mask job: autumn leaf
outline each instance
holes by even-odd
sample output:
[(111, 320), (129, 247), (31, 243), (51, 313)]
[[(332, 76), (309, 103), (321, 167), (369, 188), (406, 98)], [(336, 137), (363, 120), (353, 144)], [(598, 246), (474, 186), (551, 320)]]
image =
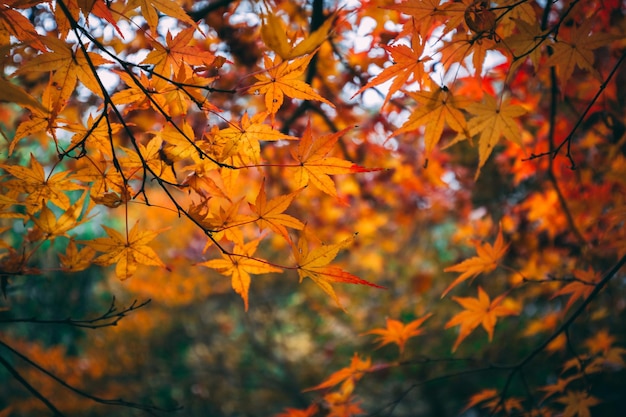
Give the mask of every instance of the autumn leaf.
[(224, 160), (231, 158), (240, 163), (245, 165), (250, 163), (258, 165), (261, 161), (261, 148), (260, 141), (296, 140), (296, 137), (284, 134), (267, 124), (263, 123), (267, 115), (266, 113), (259, 113), (251, 117), (245, 111), (239, 124), (231, 123), (229, 127), (220, 130), (216, 135), (218, 139), (224, 142), (221, 158)]
[(296, 150), (291, 152), (292, 156), (298, 163), (286, 167), (295, 170), (293, 176), (296, 187), (301, 188), (311, 184), (323, 192), (332, 196), (337, 196), (336, 188), (333, 180), (328, 176), (333, 175), (373, 171), (378, 170), (364, 168), (349, 161), (334, 157), (328, 156), (336, 143), (350, 128), (347, 128), (335, 133), (321, 136), (314, 139), (312, 135), (311, 124), (309, 121)]
[(187, 24), (192, 26), (192, 30), (196, 27), (196, 23), (190, 17), (180, 5), (179, 3), (173, 0), (131, 0), (129, 6), (134, 7), (140, 6), (141, 8), (142, 15), (146, 20), (153, 34), (157, 34), (157, 26), (159, 22), (159, 17), (158, 12), (175, 18)]
[(461, 110), (468, 104), (466, 99), (453, 95), (451, 91), (446, 87), (439, 88), (433, 84), (431, 91), (425, 90), (407, 93), (409, 97), (413, 98), (417, 103), (417, 107), (402, 126), (393, 133), (394, 136), (404, 133), (423, 129), (423, 135), (425, 146), (425, 158), (428, 159), (432, 151), (440, 140), (444, 129), (445, 124), (464, 138), (470, 137), (465, 117)]
[(232, 283), (232, 288), (242, 297), (246, 312), (248, 309), (248, 294), (251, 281), (250, 274), (261, 274), (275, 272), (282, 272), (282, 269), (261, 260), (252, 257), (261, 239), (257, 239), (244, 244), (243, 246), (235, 245), (232, 253), (222, 253), (222, 259), (215, 259), (197, 264), (199, 265), (215, 269), (222, 274), (231, 277)]
[(158, 42), (153, 43), (154, 48), (146, 57), (142, 63), (154, 65), (154, 71), (167, 78), (176, 73), (184, 66), (199, 66), (208, 67), (215, 66), (219, 68), (224, 60), (219, 60), (213, 53), (198, 46), (193, 44), (193, 36), (195, 32), (195, 28), (191, 27), (180, 32), (174, 36), (168, 31), (165, 41), (165, 46)]
[(563, 417), (592, 417), (589, 408), (601, 403), (601, 401), (585, 392), (579, 391), (569, 391), (564, 395), (555, 400), (565, 405), (565, 408), (563, 412)]
[(327, 17), (322, 25), (295, 45), (290, 44), (287, 38), (286, 29), (281, 19), (270, 11), (262, 14), (261, 36), (267, 47), (271, 49), (275, 52), (284, 60), (291, 60), (314, 52), (326, 40), (334, 22), (337, 12)]
[(71, 202), (65, 191), (70, 191), (83, 189), (84, 187), (74, 182), (70, 172), (68, 171), (62, 171), (55, 174), (46, 175), (43, 167), (31, 153), (31, 168), (14, 165), (0, 164), (0, 167), (10, 173), (15, 179), (5, 183), (7, 187), (26, 194), (25, 202), (28, 214), (33, 214), (41, 210), (45, 202), (50, 202), (64, 210), (69, 209)]
[(494, 245), (487, 243), (476, 242), (475, 246), (478, 256), (465, 260), (460, 263), (444, 269), (444, 272), (462, 272), (462, 274), (453, 281), (444, 291), (441, 297), (445, 297), (447, 293), (460, 283), (468, 279), (472, 279), (483, 273), (487, 273), (493, 271), (498, 266), (498, 262), (507, 251), (509, 244), (504, 244), (501, 227)]
[(354, 353), (350, 365), (337, 371), (332, 374), (325, 380), (321, 383), (313, 387), (305, 389), (304, 392), (324, 389), (332, 387), (341, 383), (347, 380), (357, 381), (363, 377), (366, 372), (370, 371), (372, 367), (370, 358), (361, 359), (357, 353)]
[(304, 278), (309, 277), (341, 307), (343, 308), (331, 284), (332, 283), (345, 283), (366, 285), (378, 288), (384, 288), (353, 275), (336, 266), (329, 265), (331, 261), (335, 258), (340, 250), (348, 246), (354, 240), (354, 236), (336, 244), (330, 245), (324, 245), (309, 251), (307, 238), (303, 237), (299, 240), (297, 247), (292, 245), (293, 253), (297, 266), (296, 265), (301, 283)]
[(294, 192), (286, 195), (282, 195), (268, 201), (265, 192), (265, 179), (263, 179), (260, 189), (254, 204), (250, 204), (251, 209), (259, 217), (256, 221), (261, 231), (267, 227), (284, 237), (288, 242), (292, 242), (285, 227), (289, 227), (297, 230), (301, 230), (305, 227), (301, 221), (290, 215), (283, 213), (291, 204), (294, 198), (299, 194), (300, 190)]
[(409, 83), (415, 82), (422, 86), (427, 78), (425, 71), (424, 63), (429, 61), (431, 57), (422, 57), (424, 46), (420, 41), (420, 36), (412, 36), (411, 46), (400, 44), (389, 46), (382, 46), (391, 57), (392, 65), (384, 68), (382, 72), (376, 76), (356, 92), (352, 97), (353, 98), (367, 89), (381, 84), (392, 79), (393, 80), (384, 101), (383, 105), (388, 102), (392, 95), (405, 85)]
[(521, 134), (516, 118), (521, 116), (526, 113), (522, 106), (511, 104), (509, 97), (504, 99), (499, 104), (495, 98), (489, 95), (484, 95), (484, 103), (474, 103), (467, 108), (467, 111), (476, 115), (468, 121), (468, 128), (471, 136), (479, 135), (479, 165), (475, 177), (476, 179), (480, 175), (480, 171), (483, 166), (502, 136), (522, 147)]
[(72, 239), (68, 244), (65, 254), (59, 253), (59, 260), (64, 271), (72, 272), (76, 272), (84, 270), (91, 266), (96, 253), (94, 249), (88, 246), (78, 249), (74, 240)]
[(94, 259), (94, 263), (99, 265), (106, 266), (116, 264), (115, 270), (117, 277), (123, 280), (131, 277), (136, 270), (138, 264), (155, 266), (166, 267), (154, 250), (146, 245), (151, 241), (158, 236), (161, 231), (143, 231), (138, 229), (138, 222), (124, 235), (109, 227), (101, 225), (109, 237), (104, 237), (86, 241), (79, 241), (79, 243), (86, 245), (102, 253), (101, 255)]
[[(89, 219), (87, 216), (89, 208), (84, 211), (85, 198), (87, 194), (86, 191), (79, 199), (60, 215), (58, 219), (51, 209), (46, 206), (48, 205), (43, 205), (37, 217), (31, 214), (31, 219), (40, 231), (48, 238), (52, 240), (56, 237), (61, 236), (66, 236), (67, 232), (83, 223)], [(82, 214), (82, 219), (78, 219)]]
[(314, 403), (305, 409), (286, 408), (285, 411), (274, 416), (275, 417), (313, 417), (317, 414), (318, 410), (318, 405)]
[(402, 355), (405, 345), (405, 344), (409, 338), (420, 335), (424, 330), (419, 327), (433, 314), (428, 312), (428, 314), (405, 325), (401, 322), (397, 320), (387, 318), (386, 323), (387, 324), (386, 328), (379, 328), (368, 331), (363, 335), (370, 335), (368, 334), (378, 335), (379, 348), (385, 345), (393, 343), (397, 344)]
[(62, 108), (67, 100), (74, 91), (77, 80), (79, 80), (96, 95), (102, 96), (103, 92), (98, 78), (92, 68), (96, 69), (100, 66), (111, 62), (98, 53), (90, 52), (85, 53), (82, 49), (75, 50), (72, 46), (61, 40), (51, 36), (47, 36), (42, 39), (49, 51), (38, 55), (27, 61), (18, 69), (17, 73), (22, 74), (30, 72), (53, 72), (51, 82), (57, 91), (57, 109)]
[(453, 300), (460, 304), (465, 310), (457, 314), (448, 321), (445, 326), (446, 329), (455, 326), (460, 326), (459, 334), (452, 349), (453, 353), (462, 341), (473, 332), (474, 329), (480, 325), (486, 330), (489, 336), (489, 341), (493, 340), (493, 334), (498, 316), (516, 315), (520, 313), (506, 306), (500, 305), (504, 299), (505, 294), (499, 296), (492, 301), (484, 290), (479, 285), (478, 290), (478, 298), (464, 297), (453, 297)]
[(19, 105), (44, 114), (49, 111), (38, 101), (20, 87), (0, 76), (0, 102), (5, 102), (14, 103)]
[(564, 313), (568, 311), (572, 304), (578, 299), (585, 300), (594, 289), (597, 282), (599, 282), (601, 278), (599, 273), (595, 272), (591, 269), (586, 270), (588, 271), (576, 270), (574, 272), (574, 276), (577, 280), (569, 283), (558, 290), (550, 297), (553, 298), (562, 295), (570, 294), (568, 301), (563, 310)]
[(291, 62), (283, 61), (278, 55), (272, 60), (265, 55), (264, 62), (267, 74), (263, 73), (254, 76), (259, 80), (248, 89), (256, 94), (264, 94), (267, 111), (271, 114), (275, 114), (283, 103), (285, 95), (292, 98), (307, 100), (313, 100), (320, 101), (332, 107), (336, 107), (333, 104), (320, 95), (310, 86), (300, 79), (313, 56), (311, 55), (295, 59)]
[(606, 45), (616, 38), (613, 34), (597, 32), (592, 34), (592, 26), (595, 21), (591, 18), (584, 20), (580, 26), (564, 31), (560, 31), (558, 40), (552, 45), (553, 53), (545, 64), (551, 66), (556, 66), (558, 78), (563, 87), (571, 78), (575, 67), (588, 71), (601, 81), (603, 79), (594, 67), (594, 50)]

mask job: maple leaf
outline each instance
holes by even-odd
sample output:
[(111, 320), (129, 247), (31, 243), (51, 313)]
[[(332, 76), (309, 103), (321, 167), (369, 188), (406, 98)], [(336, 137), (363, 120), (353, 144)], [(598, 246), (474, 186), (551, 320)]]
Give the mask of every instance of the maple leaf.
[(484, 103), (474, 103), (467, 108), (467, 111), (476, 115), (468, 121), (468, 128), (471, 136), (479, 134), (479, 165), (475, 177), (476, 179), (480, 175), (480, 171), (483, 166), (502, 136), (522, 147), (520, 131), (518, 124), (514, 118), (519, 117), (526, 113), (525, 109), (518, 105), (511, 104), (509, 98), (503, 99), (501, 103), (497, 103), (496, 99), (489, 95), (485, 95), (484, 99)]
[(131, 277), (136, 270), (138, 264), (155, 266), (166, 267), (154, 250), (146, 245), (160, 234), (163, 231), (142, 231), (138, 229), (138, 222), (124, 235), (109, 227), (102, 225), (108, 236), (87, 241), (79, 241), (79, 243), (86, 245), (94, 249), (103, 254), (94, 259), (94, 263), (102, 266), (106, 266), (116, 264), (115, 270), (117, 277), (123, 280)]
[(161, 45), (159, 42), (153, 42), (154, 48), (141, 63), (154, 64), (154, 71), (165, 77), (169, 77), (178, 72), (184, 66), (200, 66), (209, 67), (216, 66), (218, 69), (224, 61), (218, 58), (211, 52), (192, 44), (195, 29), (191, 27), (179, 32), (174, 38), (168, 30), (165, 42), (166, 46)]
[(576, 380), (579, 376), (574, 376), (566, 378), (558, 378), (555, 383), (538, 388), (540, 390), (546, 392), (542, 400), (543, 401), (555, 394), (564, 392), (566, 390), (567, 386), (571, 381)]
[(215, 269), (222, 274), (231, 277), (232, 283), (232, 288), (242, 297), (246, 312), (248, 309), (248, 294), (251, 281), (250, 274), (261, 274), (275, 272), (283, 272), (281, 269), (261, 260), (252, 257), (261, 239), (256, 239), (241, 246), (235, 245), (232, 253), (222, 253), (223, 259), (215, 259), (197, 264), (203, 266)]
[(594, 23), (594, 19), (589, 18), (584, 20), (582, 24), (569, 30), (569, 40), (565, 40), (564, 31), (559, 32), (559, 39), (552, 45), (553, 53), (545, 64), (551, 66), (556, 66), (557, 74), (562, 85), (565, 85), (571, 77), (576, 66), (591, 73), (602, 82), (601, 76), (593, 66), (594, 62), (594, 50), (608, 44), (616, 36), (606, 33), (592, 33), (591, 27)]
[(441, 0), (408, 0), (398, 4), (396, 4), (385, 6), (385, 8), (402, 12), (413, 17), (413, 23), (420, 36), (423, 38), (437, 26), (446, 18), (445, 11), (445, 6), (442, 7)]
[(565, 409), (563, 412), (563, 417), (592, 417), (589, 408), (600, 403), (601, 401), (595, 397), (589, 395), (588, 393), (580, 391), (569, 391), (564, 395), (555, 400), (565, 405)]
[(498, 265), (499, 261), (508, 249), (509, 244), (504, 244), (501, 227), (494, 245), (487, 243), (476, 242), (475, 247), (478, 256), (467, 259), (458, 264), (445, 268), (443, 272), (462, 272), (462, 274), (453, 281), (444, 291), (441, 297), (445, 297), (447, 293), (460, 283), (468, 279), (472, 279), (483, 273), (487, 273), (493, 271)]
[(492, 301), (484, 290), (479, 285), (478, 290), (478, 298), (464, 297), (453, 297), (453, 300), (460, 304), (465, 310), (457, 314), (448, 321), (445, 326), (446, 329), (455, 326), (460, 326), (459, 334), (452, 349), (453, 353), (462, 341), (480, 325), (486, 330), (489, 336), (489, 341), (493, 340), (494, 327), (495, 327), (498, 316), (517, 315), (518, 312), (499, 304), (504, 300), (505, 294), (500, 295)]
[(92, 261), (96, 254), (96, 252), (93, 248), (86, 246), (78, 250), (78, 249), (74, 240), (69, 241), (65, 254), (58, 254), (61, 265), (64, 271), (71, 272), (78, 272), (86, 269), (92, 265)]
[(336, 107), (333, 104), (320, 95), (310, 86), (303, 81), (299, 79), (303, 74), (313, 56), (311, 55), (295, 59), (291, 63), (284, 61), (277, 55), (273, 60), (266, 56), (264, 58), (264, 62), (267, 73), (254, 75), (259, 81), (248, 88), (256, 94), (265, 94), (265, 104), (268, 112), (272, 115), (276, 113), (283, 103), (285, 95), (297, 99), (320, 101), (332, 107)]
[(394, 343), (398, 345), (401, 354), (402, 354), (406, 343), (409, 338), (417, 336), (421, 334), (424, 330), (419, 328), (433, 313), (428, 313), (428, 314), (405, 325), (401, 322), (397, 320), (387, 318), (386, 323), (387, 327), (374, 329), (363, 334), (368, 336), (369, 334), (378, 335), (379, 348), (388, 344)]
[[(87, 193), (85, 192), (79, 199), (60, 215), (58, 220), (52, 210), (45, 205), (42, 206), (38, 218), (31, 214), (31, 218), (38, 229), (46, 235), (46, 238), (51, 238), (53, 241), (55, 237), (61, 236), (65, 236), (68, 231), (78, 226), (88, 220), (87, 216), (89, 209), (83, 214), (84, 203)], [(82, 220), (78, 220), (82, 213)]]
[(364, 168), (349, 161), (333, 157), (327, 156), (333, 148), (335, 144), (340, 138), (350, 128), (347, 128), (335, 133), (322, 136), (315, 139), (312, 136), (310, 119), (296, 150), (291, 152), (292, 156), (298, 164), (285, 166), (296, 171), (292, 176), (294, 178), (296, 187), (300, 188), (305, 187), (310, 183), (323, 192), (332, 196), (336, 197), (337, 195), (335, 184), (329, 175), (345, 174), (350, 173), (374, 171), (378, 169), (370, 169)]
[(424, 137), (426, 159), (427, 161), (432, 151), (441, 138), (445, 123), (458, 134), (466, 137), (470, 137), (465, 118), (461, 110), (467, 103), (467, 100), (453, 95), (451, 91), (446, 87), (434, 88), (430, 91), (426, 91), (408, 92), (407, 94), (417, 102), (418, 106), (412, 113), (402, 127), (393, 132), (393, 136), (420, 129), (424, 129), (423, 137)]
[(254, 204), (250, 204), (252, 211), (258, 215), (257, 223), (261, 232), (266, 226), (285, 238), (289, 243), (291, 240), (286, 229), (288, 227), (299, 230), (304, 229), (304, 224), (299, 220), (283, 212), (290, 206), (295, 197), (301, 190), (296, 191), (287, 195), (283, 195), (267, 201), (265, 190), (265, 179), (263, 179), (260, 189)]
[(372, 370), (371, 359), (367, 358), (361, 359), (357, 353), (354, 354), (351, 360), (350, 366), (343, 368), (333, 373), (325, 380), (321, 383), (313, 387), (308, 388), (303, 391), (304, 392), (319, 390), (332, 387), (341, 383), (347, 380), (357, 381), (363, 377), (368, 372)]
[(323, 24), (296, 45), (290, 44), (287, 38), (286, 30), (282, 20), (270, 11), (262, 14), (262, 19), (261, 36), (266, 45), (280, 56), (283, 60), (290, 60), (308, 54), (312, 53), (326, 40), (331, 29), (338, 11), (336, 11), (325, 19)]
[(223, 145), (221, 159), (232, 158), (237, 159), (244, 165), (248, 163), (258, 164), (260, 161), (260, 141), (297, 140), (296, 137), (284, 134), (263, 123), (266, 117), (266, 113), (259, 113), (249, 118), (247, 111), (243, 113), (240, 124), (231, 123), (230, 126), (217, 132), (218, 140), (222, 140), (225, 144)]
[(192, 26), (192, 29), (196, 27), (196, 24), (180, 5), (179, 3), (173, 0), (132, 0), (128, 2), (130, 8), (141, 7), (142, 16), (145, 18), (153, 34), (157, 34), (157, 27), (159, 20), (159, 16), (157, 11), (159, 11), (166, 15), (173, 17)]
[(285, 411), (279, 414), (275, 415), (275, 417), (313, 417), (318, 411), (318, 407), (315, 403), (304, 409), (285, 408)]
[(77, 52), (67, 43), (57, 38), (50, 36), (41, 38), (49, 50), (28, 60), (17, 71), (18, 75), (29, 72), (53, 72), (50, 82), (55, 88), (56, 92), (55, 107), (49, 107), (57, 112), (65, 106), (66, 102), (74, 92), (77, 80), (81, 81), (84, 86), (88, 88), (95, 94), (102, 97), (103, 93), (98, 79), (91, 66), (97, 67), (111, 62), (95, 52), (87, 52), (88, 60), (81, 48)]
[(332, 283), (345, 283), (366, 285), (378, 288), (384, 288), (349, 273), (336, 266), (328, 265), (337, 255), (339, 251), (349, 245), (354, 240), (354, 236), (336, 244), (330, 245), (323, 245), (310, 251), (309, 250), (307, 238), (303, 237), (299, 241), (297, 247), (292, 245), (293, 253), (297, 266), (300, 282), (306, 277), (310, 278), (325, 292), (334, 300), (339, 307), (343, 308), (331, 284)]
[(61, 209), (68, 210), (71, 204), (69, 198), (64, 191), (70, 191), (83, 189), (85, 187), (73, 182), (69, 171), (60, 172), (46, 176), (42, 166), (31, 153), (31, 168), (13, 165), (0, 164), (0, 168), (5, 170), (15, 177), (15, 180), (5, 183), (6, 186), (22, 193), (26, 193), (25, 205), (28, 213), (33, 214), (41, 210), (45, 202), (51, 202)]
[(579, 281), (571, 282), (561, 288), (553, 294), (551, 298), (554, 298), (561, 295), (571, 294), (563, 311), (564, 313), (568, 311), (572, 304), (578, 299), (585, 300), (594, 289), (596, 283), (600, 281), (601, 278), (599, 273), (595, 272), (591, 268), (586, 271), (578, 270), (574, 270), (574, 275)]
[(391, 57), (392, 64), (386, 68), (355, 93), (352, 97), (353, 98), (367, 89), (383, 83), (389, 80), (394, 79), (385, 98), (383, 105), (387, 103), (393, 94), (398, 91), (401, 87), (410, 82), (417, 82), (421, 87), (427, 78), (425, 72), (424, 63), (429, 61), (431, 57), (422, 57), (424, 46), (420, 41), (420, 37), (413, 35), (410, 48), (408, 45), (401, 44), (389, 46), (381, 46), (387, 51)]
[(27, 108), (33, 111), (45, 114), (49, 111), (38, 101), (20, 87), (0, 76), (0, 102), (5, 102), (14, 103)]

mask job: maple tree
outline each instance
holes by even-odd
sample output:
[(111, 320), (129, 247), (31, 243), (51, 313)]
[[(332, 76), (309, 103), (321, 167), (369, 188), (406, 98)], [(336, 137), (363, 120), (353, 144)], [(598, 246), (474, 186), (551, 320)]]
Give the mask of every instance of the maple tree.
[(470, 410), (491, 415), (564, 416), (617, 415), (621, 410), (625, 361), (623, 276), (626, 257), (626, 103), (621, 87), (626, 79), (626, 10), (621, 2), (609, 0), (539, 2), (532, 0), (370, 0), (338, 2), (135, 0), (8, 0), (0, 8), (0, 144), (0, 379), (7, 388), (0, 396), (0, 415), (108, 415), (165, 414), (208, 415), (348, 416), (357, 415), (455, 415)]

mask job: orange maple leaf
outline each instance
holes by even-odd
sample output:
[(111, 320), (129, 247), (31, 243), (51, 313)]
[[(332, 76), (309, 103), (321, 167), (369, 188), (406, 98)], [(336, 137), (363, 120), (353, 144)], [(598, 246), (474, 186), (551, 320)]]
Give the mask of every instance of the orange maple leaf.
[(352, 382), (357, 381), (363, 377), (368, 371), (372, 370), (371, 359), (367, 358), (361, 359), (357, 353), (354, 353), (350, 366), (340, 369), (332, 374), (324, 381), (316, 386), (305, 389), (304, 392), (318, 390), (332, 387), (347, 380), (351, 380)]
[(301, 221), (294, 217), (284, 213), (300, 190), (294, 192), (286, 195), (282, 195), (268, 201), (265, 192), (265, 179), (263, 179), (260, 189), (254, 204), (250, 204), (251, 209), (259, 217), (256, 221), (261, 231), (267, 227), (284, 237), (288, 242), (292, 242), (285, 227), (288, 227), (299, 230), (303, 229), (304, 225)]
[(353, 98), (367, 89), (383, 83), (389, 80), (394, 79), (385, 98), (383, 105), (387, 103), (393, 94), (409, 82), (417, 82), (421, 87), (427, 78), (424, 67), (424, 63), (430, 60), (430, 57), (422, 57), (424, 46), (420, 41), (420, 36), (412, 36), (411, 46), (401, 44), (389, 46), (381, 46), (388, 52), (391, 57), (392, 65), (386, 68), (355, 93), (352, 97)]
[(92, 261), (96, 254), (96, 252), (93, 248), (86, 246), (78, 250), (78, 249), (74, 240), (69, 241), (65, 254), (58, 253), (58, 256), (63, 270), (69, 272), (77, 272), (86, 269), (92, 265)]
[(589, 408), (600, 403), (601, 401), (595, 397), (589, 395), (588, 393), (580, 391), (569, 391), (564, 395), (555, 400), (565, 405), (565, 409), (563, 412), (563, 417), (590, 417), (591, 415)]
[(504, 244), (501, 227), (493, 246), (488, 243), (475, 242), (475, 246), (478, 256), (467, 259), (458, 264), (445, 268), (443, 272), (462, 272), (462, 274), (453, 281), (444, 291), (441, 297), (445, 297), (448, 292), (460, 283), (468, 279), (477, 277), (481, 273), (487, 273), (493, 271), (498, 265), (499, 260), (507, 251), (509, 244)]
[(484, 290), (479, 285), (478, 290), (478, 298), (466, 297), (453, 297), (453, 300), (460, 304), (465, 310), (457, 314), (448, 321), (445, 326), (446, 329), (455, 326), (460, 326), (459, 334), (452, 349), (453, 353), (456, 350), (460, 343), (480, 325), (486, 330), (489, 336), (489, 342), (493, 339), (494, 329), (498, 316), (517, 315), (518, 312), (499, 304), (505, 299), (505, 294), (500, 295), (492, 301)]
[(399, 346), (400, 353), (403, 353), (405, 344), (409, 338), (414, 337), (421, 334), (424, 330), (419, 327), (433, 314), (428, 312), (428, 314), (405, 325), (401, 322), (397, 320), (387, 318), (386, 321), (387, 328), (377, 328), (364, 333), (365, 336), (371, 334), (380, 336), (377, 340), (379, 343), (379, 348), (388, 344), (394, 343)]
[(123, 280), (131, 277), (136, 270), (138, 264), (166, 267), (154, 250), (146, 244), (158, 236), (161, 231), (142, 231), (138, 229), (138, 222), (124, 235), (109, 227), (101, 225), (109, 237), (98, 238), (91, 240), (78, 242), (103, 253), (95, 259), (93, 263), (104, 266), (116, 264), (115, 272), (118, 277)]
[(591, 268), (586, 271), (578, 270), (574, 270), (574, 275), (579, 281), (571, 282), (561, 288), (553, 294), (551, 298), (554, 298), (561, 295), (570, 294), (570, 297), (563, 311), (564, 313), (568, 311), (572, 304), (578, 299), (586, 299), (595, 287), (595, 284), (601, 280), (600, 274), (594, 271)]
[(354, 236), (336, 244), (330, 245), (324, 245), (309, 251), (308, 240), (304, 237), (299, 240), (297, 247), (292, 245), (293, 253), (297, 266), (300, 282), (306, 277), (310, 278), (342, 308), (341, 304), (330, 283), (345, 283), (366, 285), (378, 288), (384, 288), (349, 273), (336, 266), (328, 265), (337, 255), (339, 251), (349, 245), (354, 240)]
[(484, 95), (484, 103), (474, 103), (467, 108), (467, 111), (476, 115), (468, 121), (468, 127), (470, 135), (479, 135), (479, 165), (475, 177), (476, 179), (480, 175), (480, 171), (483, 166), (502, 136), (522, 147), (521, 134), (516, 118), (521, 116), (527, 112), (522, 106), (511, 104), (510, 99), (505, 98), (499, 104), (493, 96)]
[(553, 53), (545, 64), (551, 66), (556, 66), (558, 78), (562, 85), (565, 85), (571, 77), (575, 67), (588, 71), (601, 81), (603, 80), (600, 75), (594, 67), (594, 50), (607, 45), (616, 38), (613, 34), (599, 32), (593, 33), (591, 27), (595, 22), (595, 19), (590, 18), (584, 20), (580, 26), (560, 31), (558, 41), (552, 45)]
[(318, 408), (317, 404), (312, 404), (305, 409), (286, 408), (285, 411), (279, 414), (275, 415), (275, 417), (312, 417), (318, 412)]
[(285, 166), (296, 171), (292, 176), (294, 178), (296, 187), (301, 188), (306, 186), (310, 183), (323, 192), (332, 196), (336, 197), (337, 195), (335, 184), (329, 176), (332, 175), (362, 172), (374, 171), (379, 169), (368, 169), (360, 166), (349, 161), (334, 157), (328, 155), (342, 135), (351, 128), (347, 128), (335, 133), (313, 138), (310, 121), (309, 121), (296, 150), (291, 152), (292, 156), (298, 163)]
[(180, 31), (174, 38), (169, 31), (167, 32), (165, 46), (157, 42), (153, 42), (154, 49), (145, 57), (142, 63), (153, 64), (155, 72), (165, 77), (169, 77), (176, 73), (184, 66), (201, 66), (206, 67), (215, 66), (220, 67), (223, 61), (217, 58), (213, 53), (192, 44), (195, 31), (193, 27)]
[(243, 246), (235, 245), (232, 253), (222, 253), (223, 259), (215, 259), (197, 264), (203, 266), (215, 269), (222, 274), (231, 277), (233, 290), (242, 297), (246, 312), (248, 309), (248, 294), (251, 281), (250, 274), (261, 274), (275, 272), (283, 272), (281, 269), (261, 260), (252, 257), (258, 246), (260, 239), (256, 239), (245, 244)]
[(265, 55), (264, 62), (267, 74), (263, 73), (254, 76), (259, 80), (248, 89), (258, 94), (265, 94), (265, 102), (267, 110), (272, 115), (276, 113), (283, 103), (285, 95), (289, 97), (306, 100), (313, 100), (320, 101), (332, 107), (336, 107), (333, 104), (320, 95), (310, 86), (300, 79), (313, 56), (313, 54), (307, 56), (295, 59), (291, 62), (283, 61), (278, 55), (272, 60)]

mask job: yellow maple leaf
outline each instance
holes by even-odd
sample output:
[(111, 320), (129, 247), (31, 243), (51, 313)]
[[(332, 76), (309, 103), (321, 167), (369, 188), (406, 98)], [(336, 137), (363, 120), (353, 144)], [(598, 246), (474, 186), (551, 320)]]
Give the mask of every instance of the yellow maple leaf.
[(481, 169), (497, 144), (502, 136), (522, 147), (520, 128), (515, 118), (519, 117), (526, 113), (525, 109), (518, 105), (511, 104), (510, 99), (505, 97), (499, 104), (494, 97), (490, 95), (485, 95), (484, 103), (474, 103), (467, 108), (467, 111), (476, 115), (468, 121), (468, 127), (470, 135), (479, 135), (479, 165), (475, 177), (478, 178)]
[(294, 45), (288, 41), (285, 25), (282, 20), (270, 11), (262, 14), (262, 19), (261, 36), (267, 47), (271, 49), (279, 55), (283, 60), (289, 60), (300, 57), (304, 55), (312, 53), (327, 39), (336, 16), (337, 12), (326, 18), (322, 25), (307, 36), (301, 41)]
[(261, 274), (275, 272), (282, 272), (282, 269), (274, 266), (260, 259), (257, 259), (252, 257), (261, 239), (256, 239), (241, 246), (236, 244), (232, 253), (222, 253), (222, 259), (215, 259), (197, 264), (203, 266), (215, 269), (222, 274), (231, 277), (232, 284), (232, 288), (242, 297), (246, 312), (248, 309), (248, 294), (251, 281), (250, 274)]
[(401, 322), (397, 320), (386, 318), (386, 328), (377, 328), (364, 333), (365, 336), (371, 334), (379, 336), (377, 340), (380, 347), (393, 343), (397, 344), (402, 354), (406, 343), (409, 338), (420, 335), (424, 330), (419, 327), (433, 314), (428, 312), (428, 314), (405, 325)]
[(292, 62), (284, 61), (278, 55), (273, 60), (266, 56), (264, 58), (264, 62), (267, 74), (263, 73), (254, 76), (259, 80), (248, 89), (256, 94), (264, 94), (267, 111), (271, 114), (275, 114), (283, 103), (285, 95), (289, 97), (306, 100), (313, 100), (320, 101), (332, 107), (336, 106), (320, 95), (310, 86), (300, 79), (308, 65), (313, 55), (312, 54), (307, 56), (295, 59)]
[(6, 187), (20, 193), (26, 193), (25, 202), (27, 213), (33, 214), (42, 209), (46, 202), (50, 202), (64, 210), (68, 210), (71, 204), (70, 199), (65, 192), (84, 189), (84, 187), (72, 181), (73, 179), (68, 171), (46, 175), (43, 167), (31, 153), (31, 159), (30, 168), (14, 165), (0, 164), (0, 167), (16, 178), (5, 181)]
[(492, 340), (497, 318), (498, 316), (517, 315), (518, 312), (500, 304), (504, 300), (505, 294), (499, 296), (492, 301), (484, 290), (479, 285), (478, 290), (478, 298), (466, 297), (453, 297), (453, 300), (460, 304), (465, 310), (457, 314), (448, 321), (445, 326), (446, 329), (455, 326), (460, 326), (459, 333), (452, 349), (453, 353), (462, 341), (473, 332), (474, 329), (480, 325), (487, 331), (490, 341)]
[(476, 242), (475, 246), (478, 256), (467, 259), (458, 264), (445, 268), (443, 272), (462, 272), (462, 274), (453, 281), (444, 291), (441, 297), (445, 297), (448, 292), (460, 283), (468, 279), (477, 277), (481, 273), (487, 273), (493, 271), (497, 266), (500, 259), (507, 251), (509, 244), (504, 244), (501, 227), (494, 244)]
[(268, 201), (265, 192), (265, 179), (263, 179), (260, 189), (254, 204), (250, 204), (251, 209), (259, 217), (256, 221), (261, 231), (267, 227), (284, 237), (289, 243), (291, 240), (286, 229), (288, 227), (299, 230), (303, 229), (304, 225), (301, 221), (294, 217), (284, 213), (295, 197), (301, 190), (298, 190), (290, 194), (282, 195)]
[(161, 231), (142, 231), (138, 229), (138, 222), (124, 235), (109, 227), (102, 225), (108, 236), (87, 241), (78, 242), (103, 253), (95, 259), (93, 263), (104, 266), (116, 264), (115, 272), (118, 277), (123, 280), (131, 277), (136, 270), (138, 264), (155, 266), (166, 267), (154, 250), (146, 245), (151, 241), (158, 236)]
[(423, 134), (425, 146), (425, 155), (427, 161), (430, 154), (441, 138), (445, 124), (464, 138), (470, 137), (464, 114), (460, 111), (468, 102), (461, 97), (454, 96), (450, 90), (446, 87), (439, 88), (433, 84), (431, 92), (425, 90), (406, 93), (417, 102), (417, 107), (402, 126), (393, 133), (394, 136), (407, 132), (423, 129)]
[(266, 113), (259, 113), (249, 118), (248, 112), (244, 112), (240, 124), (230, 123), (229, 127), (216, 132), (217, 139), (223, 141), (224, 145), (222, 149), (222, 160), (230, 158), (237, 162), (245, 165), (249, 163), (258, 164), (261, 158), (261, 150), (260, 141), (296, 140), (296, 137), (284, 134), (268, 125), (263, 123), (267, 115)]
[(142, 15), (146, 20), (153, 34), (157, 34), (157, 27), (159, 20), (158, 12), (175, 18), (185, 23), (191, 25), (194, 29), (197, 25), (196, 24), (180, 5), (179, 2), (172, 0), (133, 0), (129, 2), (129, 7), (134, 8), (140, 6)]

